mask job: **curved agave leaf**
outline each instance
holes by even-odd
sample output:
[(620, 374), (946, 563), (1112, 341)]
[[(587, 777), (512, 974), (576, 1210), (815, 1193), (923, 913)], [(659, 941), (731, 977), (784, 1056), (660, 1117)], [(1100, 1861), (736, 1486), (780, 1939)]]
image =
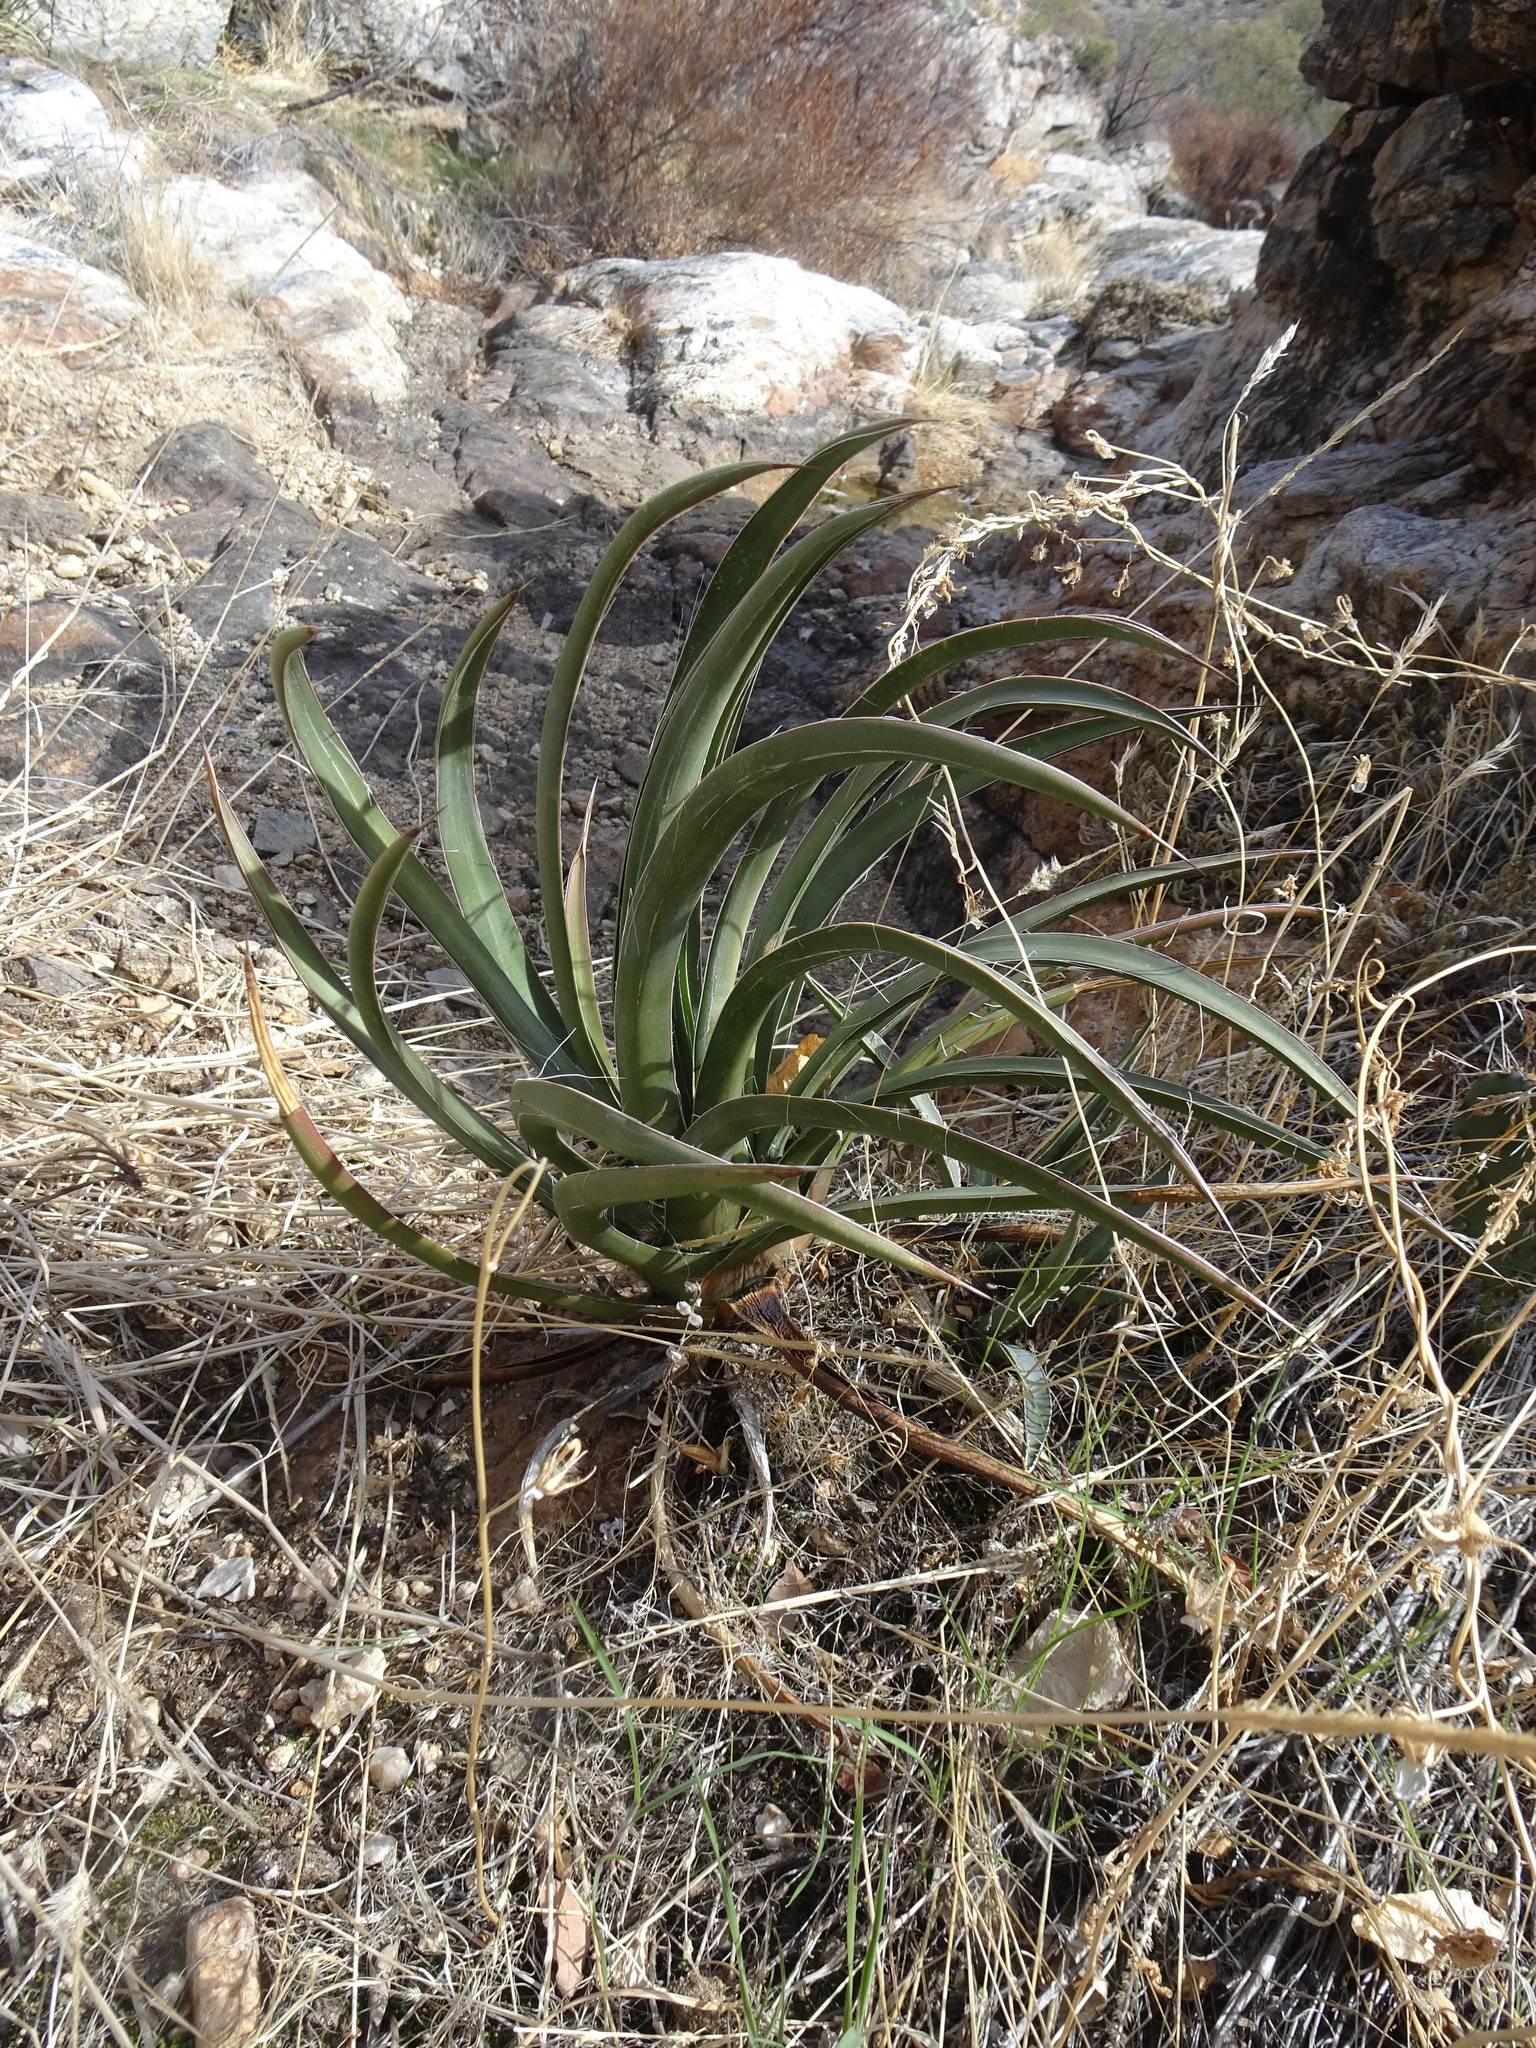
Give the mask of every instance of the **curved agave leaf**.
[(636, 891), (621, 940), (615, 975), (616, 1050), (625, 1107), (647, 1121), (670, 1121), (678, 1117), (679, 1092), (673, 1068), (672, 987), (691, 912), (737, 832), (778, 795), (797, 785), (815, 785), (824, 775), (876, 760), (929, 762), (1048, 794), (1146, 837), (1156, 836), (1115, 801), (1054, 767), (969, 735), (894, 719), (838, 719), (802, 726), (755, 743), (713, 770), (685, 802), (660, 842)]
[(1108, 614), (1087, 613), (1032, 616), (962, 631), (928, 645), (886, 672), (848, 708), (850, 717), (885, 713), (934, 678), (981, 655), (1072, 640), (1116, 641), (1177, 658), (1181, 663), (1208, 666), (1184, 647), (1154, 629)]
[(673, 689), (680, 685), (732, 611), (753, 589), (779, 549), (839, 469), (867, 448), (914, 424), (909, 416), (895, 416), (871, 422), (828, 444), (793, 470), (743, 526), (712, 576), (699, 603), (674, 672)]
[[(268, 1028), (253, 967), (247, 958), (245, 969), (247, 996), (257, 1050), (285, 1132), (312, 1176), (352, 1217), (388, 1243), (460, 1285), (473, 1289), (478, 1281), (478, 1268), (406, 1223), (355, 1180), (314, 1123), (284, 1071)], [(642, 1305), (514, 1275), (496, 1274), (491, 1279), (492, 1290), (503, 1297), (529, 1302), (591, 1322), (634, 1324)]]
[(962, 949), (976, 958), (1003, 964), (1023, 953), (1042, 964), (1088, 969), (1170, 995), (1225, 1023), (1261, 1047), (1346, 1114), (1354, 1114), (1355, 1095), (1305, 1041), (1218, 980), (1135, 941), (1084, 934), (1016, 934), (998, 926), (966, 940)]
[[(400, 834), (372, 865), (356, 899), (348, 928), (348, 964), (355, 1002), (372, 1044), (388, 1047), (391, 1063), (380, 1068), (420, 1110), (482, 1161), (504, 1174), (533, 1164), (532, 1158), (436, 1074), (399, 1032), (383, 1008), (377, 984), (376, 955), (378, 928), (397, 883), (400, 868), (410, 855), (417, 830)], [(550, 1196), (541, 1184), (535, 1195), (549, 1207)]]
[[(856, 1253), (899, 1265), (927, 1279), (974, 1295), (981, 1291), (906, 1247), (837, 1217), (813, 1200), (771, 1183), (770, 1172), (725, 1161), (712, 1152), (661, 1131), (569, 1087), (541, 1081), (515, 1083), (511, 1095), (521, 1130), (534, 1118), (556, 1130), (570, 1131), (644, 1167), (684, 1166), (699, 1176), (699, 1192), (741, 1201), (782, 1221), (787, 1236), (812, 1234)], [(712, 1252), (664, 1269), (661, 1283), (675, 1292), (688, 1276), (712, 1267), (719, 1255)], [(613, 1199), (629, 1200), (637, 1181), (602, 1183), (621, 1190)], [(604, 1242), (616, 1246), (622, 1234), (614, 1231)]]
[(497, 1171), (508, 1173), (527, 1161), (520, 1147), (478, 1111), (456, 1099), (439, 1105), (439, 1084), (405, 1042), (386, 1024), (382, 1032), (371, 1023), (372, 1012), (314, 944), (305, 926), (273, 881), (223, 796), (210, 762), (204, 760), (216, 815), (241, 875), (298, 977), (320, 1008), (381, 1074), (477, 1158)]
[(488, 611), (470, 635), (445, 685), (436, 733), (436, 783), (440, 845), (460, 912), (545, 1027), (551, 1047), (564, 1039), (564, 1026), (559, 1012), (533, 966), (488, 848), (475, 784), (474, 739), (479, 689), (502, 630), (517, 598), (511, 592)]
[[(371, 863), (399, 836), (373, 795), (360, 768), (320, 703), (299, 652), (312, 636), (308, 629), (293, 629), (276, 637), (272, 655), (275, 688), (285, 724), (305, 764), (321, 783), (332, 808), (354, 843)], [(517, 1046), (537, 1065), (562, 1066), (561, 1045), (448, 895), (412, 854), (402, 864), (395, 887), (408, 908), (465, 975)]]
[(665, 709), (652, 744), (649, 766), (637, 797), (630, 829), (627, 863), (632, 885), (637, 887), (662, 836), (684, 802), (722, 757), (721, 735), (732, 741), (746, 692), (767, 649), (816, 575), (856, 538), (928, 492), (862, 505), (825, 521), (788, 549), (762, 576), (724, 621)]
[(630, 564), (646, 541), (672, 519), (696, 505), (780, 466), (761, 461), (719, 467), (678, 483), (649, 499), (626, 521), (605, 552), (579, 604), (552, 677), (542, 726), (536, 789), (536, 839), (546, 936), (557, 1000), (579, 1062), (593, 1078), (604, 1073), (600, 1055), (580, 1027), (573, 966), (565, 922), (562, 811), (566, 751), (572, 714), (597, 632)]
[[(846, 924), (803, 935), (764, 957), (743, 974), (724, 1009), (700, 1073), (697, 1099), (703, 1116), (741, 1091), (761, 1020), (785, 980), (802, 980), (808, 967), (827, 960), (849, 960), (874, 953), (921, 962), (932, 980), (956, 979), (983, 996), (992, 1007), (1019, 1022), (1063, 1056), (1090, 1090), (1106, 1099), (1185, 1173), (1195, 1187), (1205, 1190), (1204, 1177), (1178, 1137), (1117, 1068), (1043, 1002), (979, 960), (971, 952), (894, 927), (871, 924)], [(1023, 935), (1018, 943), (1025, 958), (1032, 961), (1041, 940)], [(792, 1099), (802, 1101), (805, 1093), (797, 1087)]]
[[(932, 1157), (947, 1156), (975, 1171), (986, 1173), (1014, 1192), (1012, 1207), (1021, 1206), (1016, 1190), (1029, 1190), (1036, 1202), (1095, 1225), (1104, 1225), (1275, 1319), (1273, 1311), (1243, 1283), (1154, 1226), (1049, 1169), (944, 1124), (936, 1124), (906, 1111), (838, 1100), (754, 1094), (722, 1103), (697, 1118), (687, 1133), (690, 1143), (724, 1155), (755, 1131), (816, 1129), (872, 1137), (885, 1142), (910, 1146)], [(931, 1191), (939, 1211), (984, 1205), (994, 1188), (959, 1190), (949, 1187)], [(880, 1215), (908, 1213), (880, 1201), (874, 1208)], [(852, 1214), (866, 1213), (859, 1204), (852, 1204)], [(890, 1202), (898, 1205), (908, 1198), (893, 1195)]]
[[(887, 1071), (852, 1090), (850, 1099), (873, 1102), (899, 1101), (947, 1089), (969, 1090), (996, 1087), (1065, 1091), (1071, 1088), (1071, 1073), (1065, 1060), (1046, 1056), (1002, 1056), (945, 1060)], [(1330, 1156), (1328, 1148), (1265, 1117), (1198, 1090), (1129, 1068), (1125, 1079), (1143, 1098), (1252, 1143), (1320, 1163)]]

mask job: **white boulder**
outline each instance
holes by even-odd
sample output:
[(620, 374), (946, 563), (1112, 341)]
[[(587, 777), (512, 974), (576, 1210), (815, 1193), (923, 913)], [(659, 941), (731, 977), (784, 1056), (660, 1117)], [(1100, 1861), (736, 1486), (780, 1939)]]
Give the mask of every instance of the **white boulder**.
[(647, 382), (652, 403), (716, 413), (787, 415), (845, 403), (897, 407), (907, 395), (921, 340), (910, 317), (882, 294), (803, 269), (791, 260), (747, 251), (654, 261), (623, 258), (601, 259), (572, 269), (560, 282), (559, 297), (601, 313), (619, 349)]
[(156, 67), (205, 68), (212, 62), (231, 15), (231, 0), (48, 0), (44, 34), (51, 55)]
[(49, 65), (22, 56), (0, 60), (0, 184), (21, 185), (84, 182), (107, 186), (138, 181), (150, 153), (145, 137), (115, 128), (105, 106), (88, 85)]
[(1011, 33), (997, 20), (974, 18), (954, 31), (963, 38), (966, 60), (979, 105), (979, 116), (969, 140), (974, 153), (988, 160), (1006, 152), (1021, 156), (1098, 138), (1103, 130), (1104, 108), (1090, 81), (1078, 69), (1071, 47), (1058, 37), (1028, 38)]
[(1145, 190), (1134, 166), (1117, 157), (1095, 157), (1057, 150), (1044, 157), (1042, 165), (1042, 181), (1047, 185), (1090, 201), (1095, 211), (1139, 216), (1145, 213)]
[(0, 229), (0, 345), (18, 342), (49, 348), (82, 348), (105, 342), (128, 329), (147, 309), (120, 278), (18, 232)]
[(1220, 230), (1195, 221), (1148, 217), (1109, 231), (1104, 237), (1096, 269), (1100, 287), (1124, 278), (1139, 278), (1155, 284), (1201, 288), (1224, 310), (1238, 294), (1252, 290), (1264, 236), (1259, 230)]
[(489, 76), (503, 76), (504, 38), (492, 24), (484, 0), (321, 0), (310, 9), (309, 38), (329, 56), (427, 83), (446, 93), (461, 94)]
[(323, 400), (388, 405), (405, 396), (408, 369), (397, 345), (397, 331), (409, 316), (410, 302), (397, 286), (329, 226), (338, 204), (316, 181), (299, 172), (262, 172), (235, 187), (204, 177), (178, 177), (145, 187), (146, 200), (168, 232), (177, 236), (233, 297), (250, 306), (291, 351), (305, 379)]

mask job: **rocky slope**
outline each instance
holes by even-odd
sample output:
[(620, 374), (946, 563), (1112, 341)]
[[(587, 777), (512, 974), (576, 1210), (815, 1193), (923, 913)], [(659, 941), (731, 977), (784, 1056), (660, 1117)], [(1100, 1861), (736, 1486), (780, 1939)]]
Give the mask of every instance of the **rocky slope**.
[[(422, 296), (280, 131), (191, 174), (80, 78), (22, 57), (0, 68), (0, 334), (19, 364), (4, 501), (7, 665), (57, 706), (52, 753), (32, 770), (38, 797), (62, 803), (146, 756), (163, 730), (162, 695), (248, 675), (272, 626), (294, 616), (322, 628), (359, 737), (406, 782), (437, 678), (481, 590), (525, 583), (492, 725), (507, 764), (506, 829), (516, 840), (517, 796), (552, 646), (618, 510), (687, 469), (749, 451), (793, 458), (854, 417), (916, 405), (938, 414), (937, 459), (1004, 506), (1101, 458), (1099, 438), (1172, 453), (1209, 476), (1226, 417), (1263, 350), (1295, 324), (1292, 347), (1246, 406), (1245, 561), (1285, 557), (1296, 608), (1326, 613), (1344, 599), (1371, 631), (1398, 637), (1436, 600), (1445, 643), (1504, 654), (1536, 600), (1532, 379), (1533, 57), (1526, 14), (1494, 0), (1387, 0), (1362, 10), (1335, 0), (1309, 62), (1322, 89), (1356, 101), (1303, 167), (1267, 240), (1179, 219), (1158, 153), (1104, 148), (1091, 95), (1061, 46), (1028, 44), (983, 21), (969, 26), (988, 86), (960, 188), (934, 228), (944, 278), (932, 301), (906, 304), (753, 252), (582, 263), (544, 286), (512, 279), (491, 313)], [(192, 290), (245, 322), (262, 389), (291, 380), (287, 397), (238, 414), (223, 394), (200, 420), (156, 367), (165, 311), (102, 260), (103, 195), (159, 249), (196, 256)], [(600, 668), (590, 763), (616, 834), (624, 807), (620, 735), (634, 731), (724, 530), (714, 513), (677, 531), (642, 575)], [(774, 716), (808, 714), (879, 653), (924, 536), (872, 536), (775, 657)], [(956, 620), (1059, 604), (1065, 587), (1051, 565), (996, 555), (978, 562)], [(233, 744), (253, 773), (276, 737), (258, 680)], [(1066, 247), (1085, 270), (1063, 304), (1041, 252)], [(61, 423), (101, 418), (90, 454), (61, 459)], [(1090, 560), (1074, 598), (1129, 601)], [(1159, 538), (1172, 553), (1205, 537), (1169, 515)], [(881, 479), (912, 475), (912, 449), (888, 443)], [(1293, 478), (1295, 463), (1366, 411), (1340, 444)]]

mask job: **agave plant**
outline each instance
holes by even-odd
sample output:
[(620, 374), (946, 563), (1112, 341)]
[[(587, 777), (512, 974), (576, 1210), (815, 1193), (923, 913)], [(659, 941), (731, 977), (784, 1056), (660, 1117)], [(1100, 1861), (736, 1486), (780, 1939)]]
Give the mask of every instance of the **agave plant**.
[[(1173, 1174), (1205, 1188), (1188, 1142), (1202, 1125), (1310, 1158), (1321, 1148), (1240, 1106), (1113, 1063), (1063, 1014), (1085, 979), (1115, 979), (1187, 1005), (1251, 1043), (1343, 1110), (1352, 1097), (1307, 1044), (1225, 987), (1158, 950), (1155, 930), (1112, 939), (1065, 928), (1095, 906), (1163, 888), (1217, 862), (1179, 859), (1117, 801), (1059, 765), (1072, 751), (1127, 734), (1201, 751), (1184, 715), (1086, 678), (1022, 673), (932, 696), (963, 664), (1062, 642), (1125, 643), (1177, 658), (1182, 650), (1145, 626), (1099, 615), (1020, 618), (935, 640), (888, 670), (839, 716), (741, 743), (743, 715), (766, 651), (816, 574), (902, 502), (880, 499), (797, 530), (839, 467), (893, 429), (886, 420), (841, 438), (789, 473), (742, 527), (702, 597), (672, 673), (629, 824), (606, 999), (590, 945), (583, 833), (565, 843), (567, 735), (595, 635), (635, 554), (666, 522), (774, 467), (745, 461), (672, 486), (634, 512), (611, 543), (578, 609), (548, 690), (537, 769), (536, 837), (547, 966), (542, 972), (495, 875), (473, 771), (476, 700), (512, 600), (498, 603), (472, 632), (446, 686), (436, 733), (436, 832), (446, 888), (380, 806), (309, 681), (296, 629), (274, 645), (275, 692), (294, 745), (369, 867), (351, 912), (344, 968), (323, 953), (274, 883), (214, 783), (214, 803), (236, 861), (292, 965), (315, 1001), (392, 1084), (459, 1146), (500, 1176), (543, 1162), (536, 1193), (583, 1251), (638, 1276), (650, 1301), (675, 1304), (808, 1238), (936, 1281), (982, 1291), (930, 1260), (912, 1227), (925, 1219), (1042, 1215), (1061, 1224), (1043, 1282), (1123, 1238), (1251, 1300), (1243, 1284), (1148, 1221), (1145, 1195), (1118, 1197), (1093, 1164), (1117, 1133), (1136, 1133)], [(890, 923), (838, 918), (848, 894), (942, 804), (997, 783), (1059, 799), (1163, 857), (1035, 903), (948, 943)], [(389, 1014), (378, 983), (380, 921), (397, 898), (465, 975), (515, 1052), (494, 1112), (437, 1074)], [(285, 1078), (250, 979), (258, 1046), (285, 1125), (309, 1170), (353, 1216), (439, 1272), (472, 1283), (476, 1268), (396, 1215), (351, 1177)], [(945, 1092), (983, 1087), (1062, 1099), (1058, 1134), (1029, 1156), (969, 1134), (938, 1106)], [(496, 1291), (590, 1321), (633, 1319), (637, 1299), (502, 1271)], [(887, 1195), (848, 1172), (852, 1148), (918, 1161)], [(1041, 1050), (1026, 1057), (999, 1049), (1021, 1027)]]

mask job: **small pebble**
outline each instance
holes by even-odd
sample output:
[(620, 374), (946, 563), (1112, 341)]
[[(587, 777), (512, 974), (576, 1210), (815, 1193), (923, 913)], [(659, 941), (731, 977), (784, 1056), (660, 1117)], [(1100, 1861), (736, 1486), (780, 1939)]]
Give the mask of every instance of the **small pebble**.
[(411, 1774), (411, 1763), (407, 1751), (397, 1746), (381, 1746), (372, 1752), (367, 1766), (369, 1782), (379, 1791), (388, 1793), (396, 1791), (406, 1783)]

